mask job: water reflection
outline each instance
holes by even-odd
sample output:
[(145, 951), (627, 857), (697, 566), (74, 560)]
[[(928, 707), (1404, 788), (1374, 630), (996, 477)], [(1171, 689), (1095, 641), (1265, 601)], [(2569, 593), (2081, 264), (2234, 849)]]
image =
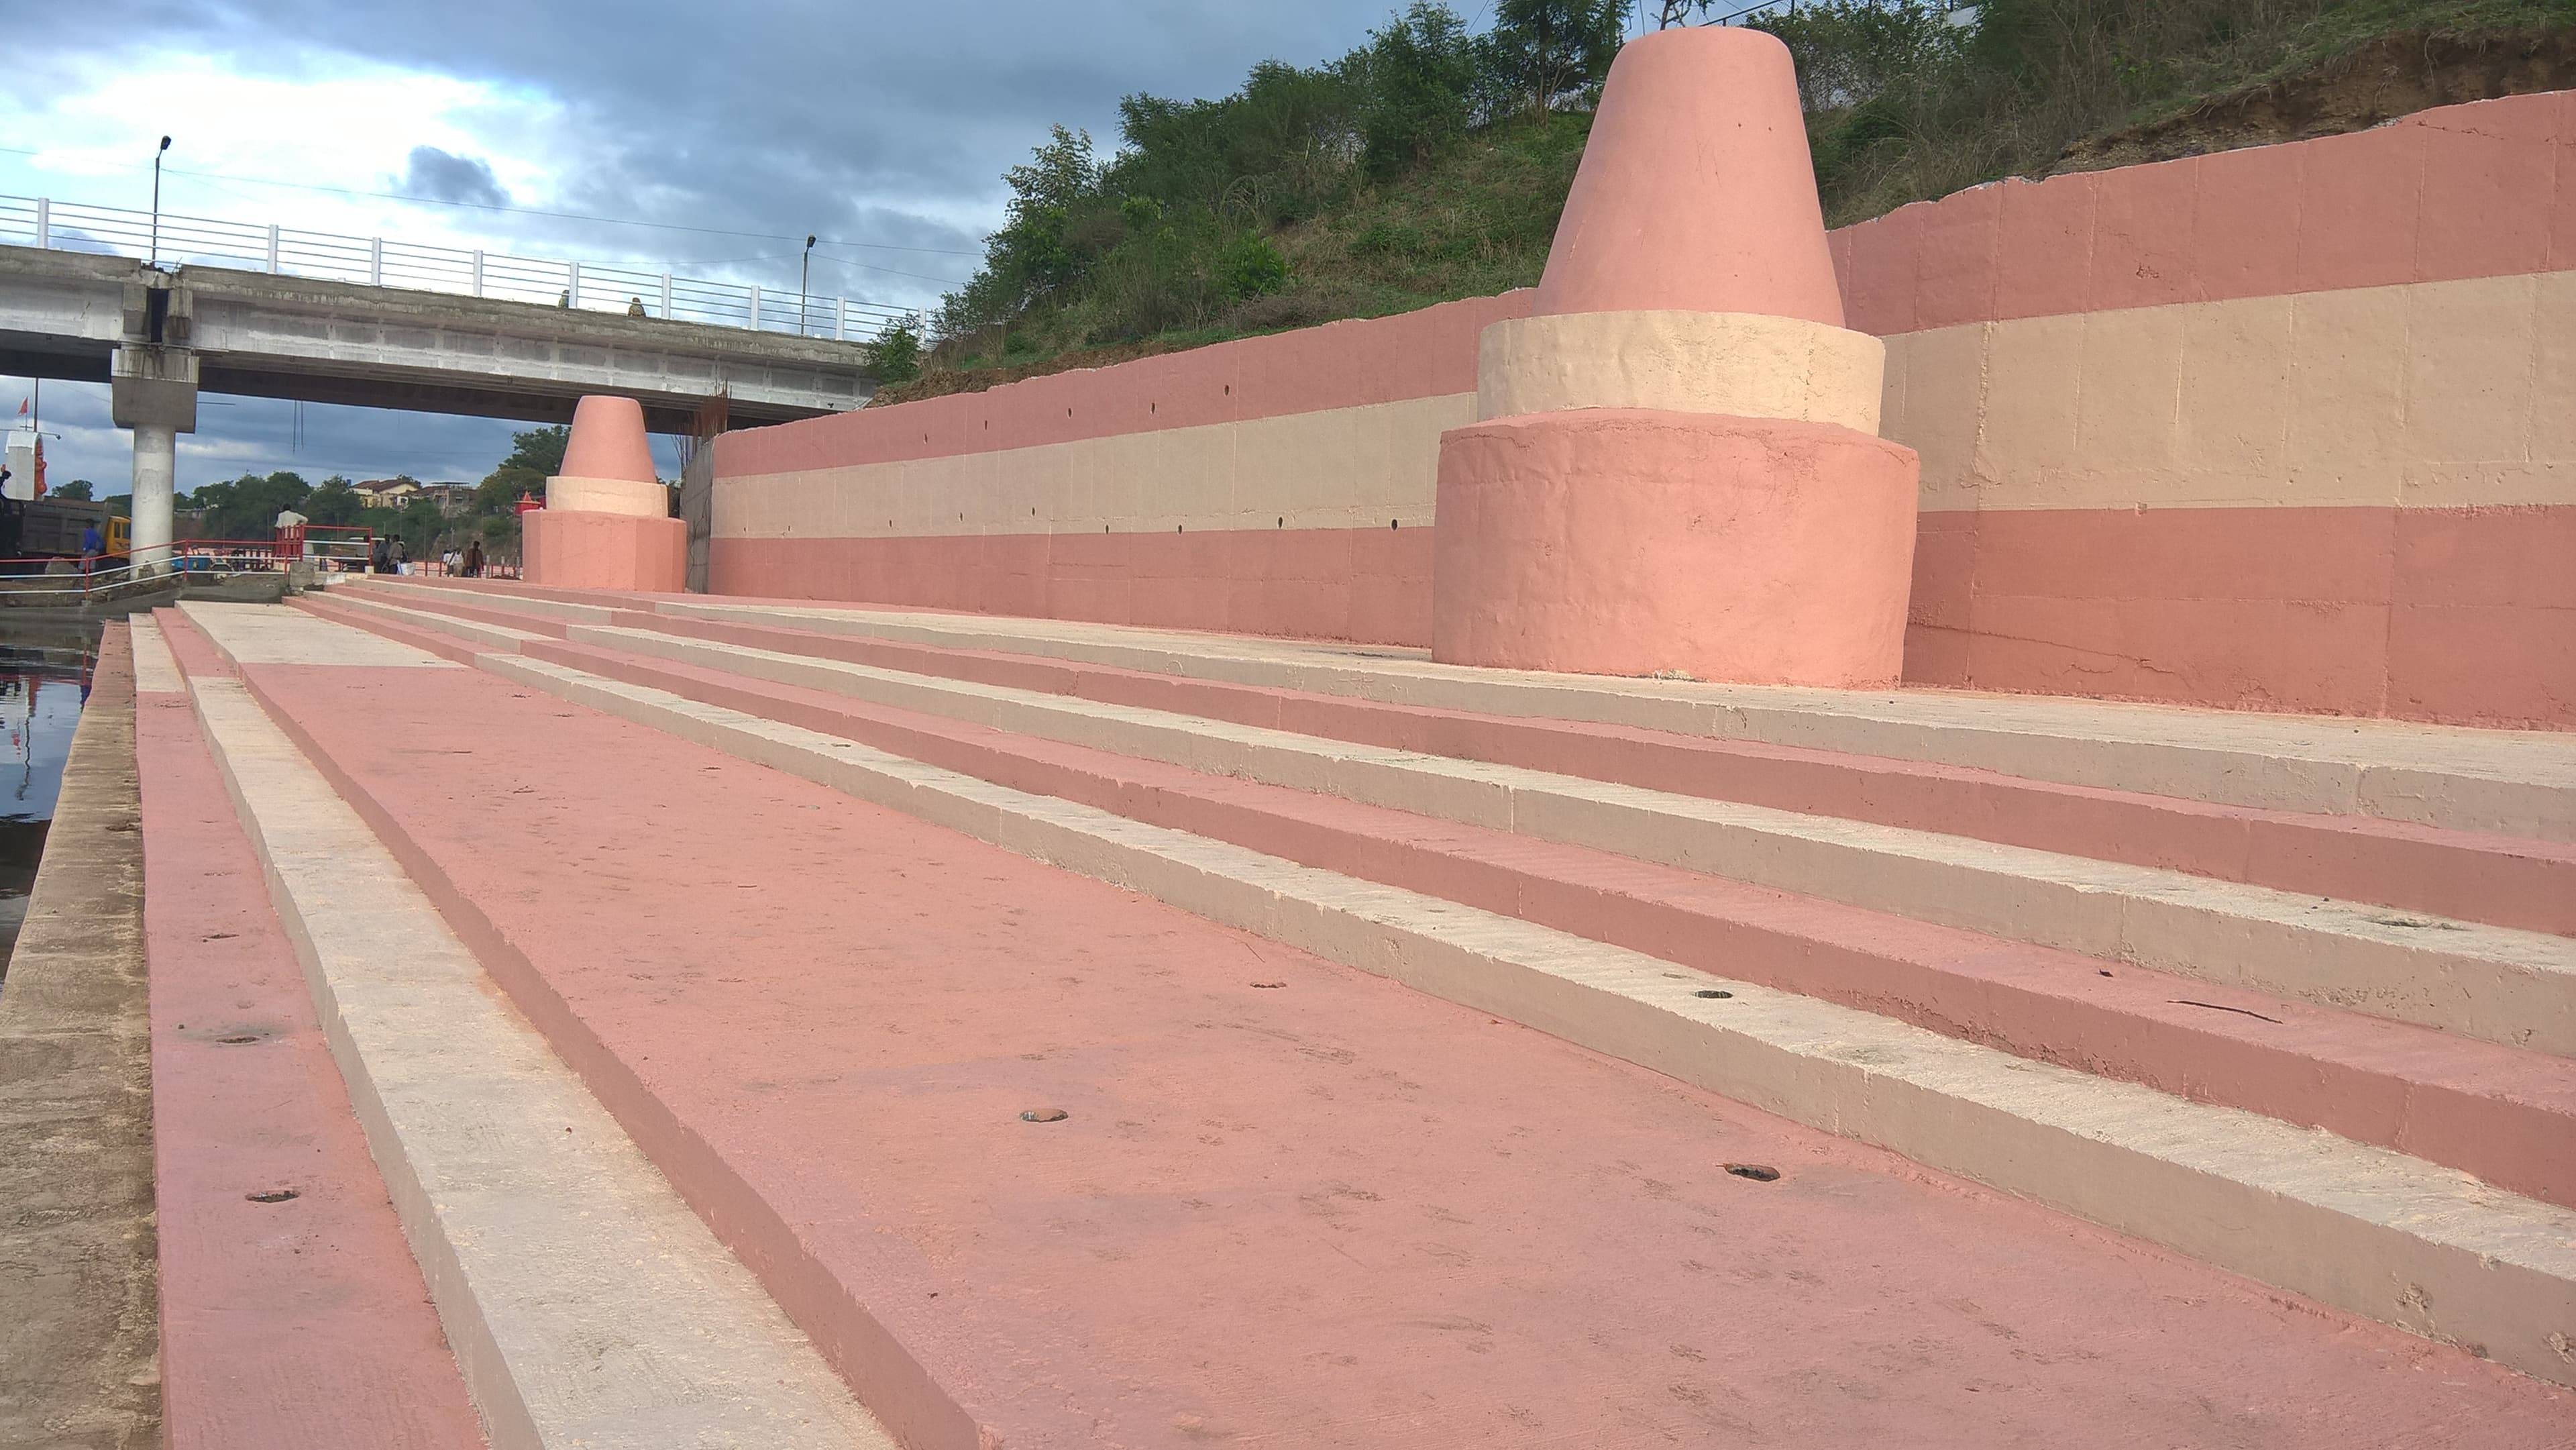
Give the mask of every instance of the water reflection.
[(93, 678), (102, 626), (96, 621), (33, 619), (0, 611), (0, 963), (14, 946), (60, 792), (66, 756)]

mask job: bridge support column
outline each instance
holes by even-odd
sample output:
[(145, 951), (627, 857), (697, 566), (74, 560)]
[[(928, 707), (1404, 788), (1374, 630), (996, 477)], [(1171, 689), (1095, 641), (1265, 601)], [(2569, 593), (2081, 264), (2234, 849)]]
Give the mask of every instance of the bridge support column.
[(169, 564), (173, 530), (176, 436), (196, 427), (198, 363), (194, 350), (182, 346), (129, 343), (118, 348), (113, 359), (111, 382), (112, 422), (133, 432), (132, 560), (138, 569), (163, 569)]
[(133, 427), (132, 515), (131, 558), (138, 567), (163, 563), (169, 558), (174, 515), (176, 430), (166, 425), (143, 424)]

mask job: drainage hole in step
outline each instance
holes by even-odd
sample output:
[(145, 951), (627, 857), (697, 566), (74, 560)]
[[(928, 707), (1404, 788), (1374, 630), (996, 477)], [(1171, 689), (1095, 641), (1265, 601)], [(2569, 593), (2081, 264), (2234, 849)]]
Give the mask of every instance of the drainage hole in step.
[(1713, 989), (1702, 989), (1694, 992), (1694, 996), (1703, 999), (1731, 999), (1734, 994), (1729, 991)]
[(300, 1197), (297, 1190), (282, 1188), (255, 1192), (246, 1195), (247, 1200), (255, 1203), (270, 1204), (285, 1202)]
[(252, 1043), (260, 1039), (255, 1035), (235, 1035), (218, 1038), (219, 1043), (230, 1045), (236, 1045)]
[(1064, 1110), (1055, 1108), (1038, 1108), (1023, 1111), (1020, 1116), (1023, 1121), (1034, 1123), (1049, 1123), (1065, 1120), (1068, 1115)]
[(1731, 1163), (1724, 1165), (1724, 1171), (1731, 1175), (1759, 1182), (1773, 1182), (1781, 1177), (1780, 1170), (1767, 1165)]

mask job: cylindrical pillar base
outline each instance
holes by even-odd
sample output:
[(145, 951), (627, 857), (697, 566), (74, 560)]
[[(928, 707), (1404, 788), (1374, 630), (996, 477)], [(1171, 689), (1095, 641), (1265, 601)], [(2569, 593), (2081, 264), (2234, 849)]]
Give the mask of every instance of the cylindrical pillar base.
[(521, 514), (523, 562), (528, 583), (548, 586), (662, 593), (683, 593), (686, 583), (687, 524), (677, 519), (543, 509)]
[(1891, 685), (1900, 673), (1916, 520), (1919, 463), (1910, 449), (1836, 424), (1625, 408), (1603, 408), (1499, 418), (1444, 433), (1438, 478), (1433, 657), (1445, 663), (1628, 676), (1675, 672), (1710, 681), (1852, 688)]
[(131, 561), (139, 568), (159, 568), (168, 565), (173, 532), (175, 478), (176, 430), (169, 426), (142, 424), (133, 427), (133, 468), (131, 506)]

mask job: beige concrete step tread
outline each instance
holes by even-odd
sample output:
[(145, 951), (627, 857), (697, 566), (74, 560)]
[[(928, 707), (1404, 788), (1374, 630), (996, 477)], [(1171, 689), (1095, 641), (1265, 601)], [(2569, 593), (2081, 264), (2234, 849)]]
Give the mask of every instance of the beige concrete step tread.
[(515, 648), (531, 640), (553, 637), (545, 634), (458, 616), (431, 609), (416, 608), (381, 597), (371, 597), (372, 591), (353, 591), (331, 597), (327, 602), (334, 607), (353, 610), (476, 643), (501, 648)]
[[(1420, 650), (1055, 621), (840, 606), (632, 598), (613, 606), (963, 648), (1045, 656), (1154, 672), (1493, 714), (1550, 717), (1989, 769), (2030, 778), (2262, 808), (2373, 816), (2451, 828), (2576, 842), (2576, 732), (2520, 732), (2070, 698), (1923, 689), (1855, 692), (1507, 671), (1435, 664)], [(370, 580), (368, 586), (431, 600), (468, 594), (479, 603), (581, 622), (606, 623), (611, 607), (402, 580)]]
[[(904, 635), (958, 647), (1052, 654), (1169, 673), (1243, 679), (1243, 666), (1262, 667), (1270, 677), (1247, 682), (1282, 684), (1300, 674), (1299, 688), (1383, 698), (1403, 687), (1494, 690), (1523, 704), (1492, 713), (1553, 714), (1557, 705), (1585, 706), (1575, 717), (1880, 754), (1845, 742), (1875, 725), (1888, 745), (1904, 743), (1904, 732), (1939, 732), (1958, 750), (1971, 750), (1987, 737), (2044, 738), (2281, 758), (2320, 765), (2460, 775), (2502, 783), (2576, 790), (2576, 732), (2522, 732), (2067, 698), (1924, 689), (1876, 692), (1766, 687), (1493, 670), (1436, 664), (1425, 651), (1071, 623), (812, 606), (734, 604), (714, 600), (661, 603), (660, 611), (688, 617), (800, 621), (799, 627)], [(2012, 771), (2011, 759), (1951, 761)], [(1408, 702), (1487, 708), (1406, 694)]]
[[(314, 990), (327, 1035), (472, 1394), (496, 1445), (557, 1447), (891, 1447), (893, 1443), (537, 1034), (510, 1008), (384, 847), (235, 680), (192, 680), (196, 705)], [(227, 649), (279, 640), (268, 628), (217, 615)], [(366, 650), (342, 639), (327, 652), (334, 658), (364, 658)], [(317, 630), (363, 633), (298, 614)]]
[(2346, 1308), (2466, 1344), (2536, 1376), (2576, 1381), (2576, 1251), (2576, 1213), (2518, 1197), (2404, 1155), (2004, 1054), (1839, 1005), (1674, 969), (1661, 960), (1399, 889), (1360, 881), (896, 757), (838, 738), (541, 660), (493, 654), (479, 662), (498, 674), (1147, 894), (1196, 913), (1499, 1014), (1811, 1125), (1854, 1137)]
[(2576, 939), (2402, 912), (2126, 864), (1466, 760), (623, 627), (572, 626), (571, 640), (809, 687), (1051, 739), (1630, 856), (2016, 940), (2145, 965), (2554, 1052), (2576, 1054)]
[(182, 616), (219, 645), (227, 655), (242, 665), (326, 663), (358, 666), (453, 669), (461, 666), (402, 643), (330, 622), (301, 610), (266, 604), (190, 601), (177, 605)]
[(178, 667), (157, 624), (147, 616), (138, 614), (128, 619), (129, 638), (134, 670), (136, 690), (141, 693), (176, 693), (184, 687)]

